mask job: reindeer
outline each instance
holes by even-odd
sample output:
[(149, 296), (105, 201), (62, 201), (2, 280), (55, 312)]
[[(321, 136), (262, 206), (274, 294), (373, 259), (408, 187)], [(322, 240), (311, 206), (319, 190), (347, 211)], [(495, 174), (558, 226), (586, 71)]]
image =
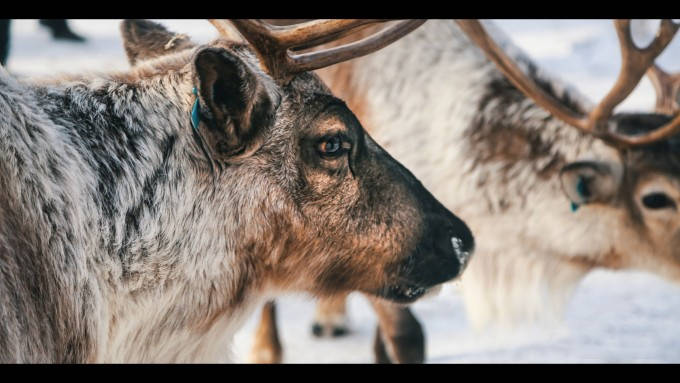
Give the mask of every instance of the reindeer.
[[(565, 306), (579, 281), (595, 268), (646, 270), (674, 281), (680, 280), (680, 159), (677, 133), (680, 118), (648, 113), (612, 115), (612, 109), (630, 93), (657, 56), (671, 40), (678, 27), (666, 19), (655, 41), (643, 50), (632, 44), (629, 22), (616, 22), (624, 62), (618, 82), (595, 109), (584, 96), (541, 70), (494, 28), (493, 40), (475, 21), (437, 21), (432, 21), (380, 53), (318, 71), (320, 76), (338, 96), (345, 100), (372, 135), (411, 170), (435, 196), (467, 222), (480, 244), (462, 279), (461, 288), (469, 320), (478, 331), (497, 324), (515, 326), (531, 323), (553, 323), (563, 317)], [(418, 337), (418, 327), (401, 319), (411, 314), (405, 309), (380, 316), (380, 328), (390, 328), (376, 335), (376, 361), (381, 362), (418, 362), (403, 356), (413, 344), (394, 341), (389, 333), (397, 333), (403, 339)], [(317, 333), (331, 334), (346, 323), (343, 299), (320, 301), (314, 326)], [(678, 77), (663, 76), (664, 100), (674, 98), (677, 106)], [(277, 344), (257, 338), (255, 348), (275, 348)], [(260, 326), (275, 326), (269, 315), (264, 315)], [(512, 57), (502, 53), (495, 40), (511, 52)], [(256, 335), (276, 333), (260, 329)]]
[[(142, 22), (125, 22), (122, 27), (128, 56), (138, 63), (129, 71), (18, 80), (0, 67), (0, 286), (0, 362), (207, 362), (224, 360), (234, 331), (253, 308), (279, 291), (304, 290), (321, 297), (357, 290), (394, 302), (411, 302), (461, 273), (475, 245), (469, 228), (433, 197), (414, 176), (373, 141), (347, 106), (309, 71), (375, 51), (415, 29), (423, 21), (403, 21), (353, 45), (306, 54), (293, 54), (290, 48), (327, 42), (369, 22), (362, 20), (330, 20), (263, 33), (256, 22), (233, 21), (237, 28), (252, 37), (249, 46), (221, 37), (205, 45), (190, 45), (183, 36), (164, 33), (161, 26)], [(226, 22), (213, 20), (220, 31)]]

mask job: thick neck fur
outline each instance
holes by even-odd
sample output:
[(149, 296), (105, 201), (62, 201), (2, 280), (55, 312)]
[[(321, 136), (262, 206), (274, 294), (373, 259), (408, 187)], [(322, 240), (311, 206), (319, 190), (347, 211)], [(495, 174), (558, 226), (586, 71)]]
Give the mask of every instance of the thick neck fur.
[[(478, 249), (463, 277), (463, 288), (475, 291), (466, 295), (470, 318), (478, 325), (501, 318), (521, 322), (552, 310), (546, 302), (569, 289), (591, 268), (605, 262), (610, 250), (606, 241), (591, 238), (610, 238), (616, 234), (601, 224), (597, 208), (582, 209), (577, 215), (570, 211), (569, 202), (562, 192), (558, 172), (567, 162), (588, 157), (618, 159), (615, 151), (593, 137), (584, 134), (554, 118), (514, 88), (476, 46), (449, 20), (431, 20), (406, 37), (377, 53), (323, 70), (321, 76), (338, 96), (345, 99), (374, 138), (416, 175), (435, 196), (467, 223), (475, 234)], [(526, 58), (518, 62), (531, 76), (539, 76), (547, 90), (577, 109), (583, 109), (588, 102), (553, 79), (549, 79)], [(511, 54), (520, 54), (510, 46)], [(508, 260), (499, 263), (491, 258)], [(589, 262), (581, 262), (587, 254)], [(555, 301), (566, 302), (562, 297)]]
[[(151, 66), (144, 66), (133, 73), (43, 81), (32, 86), (15, 81), (6, 72), (0, 73), (0, 210), (0, 262), (5, 275), (0, 282), (0, 297), (15, 296), (11, 302), (0, 302), (0, 317), (7, 319), (9, 334), (0, 334), (0, 349), (18, 344), (24, 345), (3, 355), (16, 361), (111, 362), (158, 362), (217, 361), (228, 354), (228, 341), (236, 326), (238, 314), (246, 312), (252, 288), (248, 257), (234, 258), (238, 244), (226, 238), (244, 238), (248, 223), (238, 217), (245, 198), (256, 205), (253, 196), (239, 194), (239, 169), (213, 173), (192, 132), (189, 117), (193, 96), (189, 67), (180, 60), (156, 74)], [(20, 318), (22, 310), (37, 318), (67, 318), (54, 324)]]

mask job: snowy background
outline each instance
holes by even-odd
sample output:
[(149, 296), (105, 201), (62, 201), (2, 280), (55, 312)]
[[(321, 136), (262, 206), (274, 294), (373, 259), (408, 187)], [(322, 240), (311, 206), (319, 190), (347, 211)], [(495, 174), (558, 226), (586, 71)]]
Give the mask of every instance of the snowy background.
[[(680, 363), (680, 287), (645, 273), (597, 271), (589, 275), (579, 287), (568, 309), (565, 323), (548, 331), (529, 328), (511, 331), (498, 329), (475, 333), (467, 322), (456, 284), (447, 285), (438, 296), (418, 302), (412, 307), (427, 332), (427, 363), (636, 363)], [(617, 39), (610, 20), (497, 20), (497, 24), (515, 43), (542, 66), (575, 86), (592, 100), (599, 100), (615, 81), (620, 63)], [(12, 23), (12, 37), (8, 69), (16, 74), (31, 75), (88, 70), (101, 71), (128, 68), (119, 35), (119, 20), (72, 20), (71, 27), (89, 39), (85, 44), (54, 42), (36, 20), (17, 20)], [(350, 297), (348, 309), (351, 317), (352, 334), (340, 339), (316, 339), (310, 332), (315, 303), (304, 295), (288, 296), (279, 301), (279, 322), (286, 363), (373, 363), (372, 346), (375, 316), (365, 299), (357, 294)], [(157, 20), (173, 31), (189, 34), (195, 41), (205, 42), (216, 36), (213, 27), (203, 20)], [(654, 91), (646, 77), (631, 96), (620, 106), (621, 110), (652, 110), (654, 103)], [(245, 361), (259, 313), (257, 311), (235, 338), (236, 361)], [(680, 38), (676, 38), (657, 61), (666, 71), (680, 71)], [(641, 43), (652, 39), (655, 22), (649, 21), (635, 25)]]

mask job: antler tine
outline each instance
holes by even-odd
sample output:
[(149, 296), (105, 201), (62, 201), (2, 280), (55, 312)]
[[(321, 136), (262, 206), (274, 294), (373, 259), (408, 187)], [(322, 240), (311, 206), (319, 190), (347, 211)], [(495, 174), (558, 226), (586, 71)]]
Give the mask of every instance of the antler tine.
[(624, 100), (635, 88), (647, 70), (654, 62), (656, 58), (672, 40), (678, 28), (669, 20), (663, 20), (660, 28), (654, 40), (645, 48), (639, 48), (633, 43), (630, 20), (615, 20), (614, 22), (620, 46), (622, 62), (617, 81), (608, 93), (590, 114), (589, 118), (594, 129), (605, 129), (607, 120), (611, 117), (614, 108)]
[(663, 114), (673, 114), (680, 111), (680, 73), (676, 73), (672, 75), (665, 72), (656, 64), (648, 69), (647, 74), (655, 89), (656, 93), (656, 101), (655, 112)]
[(664, 126), (642, 136), (623, 136), (622, 139), (629, 145), (639, 145), (651, 143), (673, 135), (680, 132), (680, 73), (671, 75), (662, 70), (659, 66), (655, 64), (647, 70), (647, 75), (650, 79), (655, 89), (657, 97), (655, 112), (669, 115), (676, 114), (676, 117), (670, 122)]
[(402, 21), (375, 34), (359, 41), (325, 50), (292, 56), (290, 58), (294, 64), (297, 72), (308, 71), (321, 68), (368, 54), (378, 50), (388, 45), (414, 30), (427, 21), (425, 20), (409, 20), (407, 21)]
[(616, 135), (612, 135), (611, 140), (615, 143), (625, 146), (637, 146), (650, 144), (674, 135), (680, 132), (680, 113), (675, 118), (665, 125), (650, 132), (639, 136)]
[(541, 89), (533, 80), (529, 79), (489, 36), (478, 20), (455, 20), (461, 28), (475, 44), (479, 46), (515, 86), (556, 117), (581, 130), (599, 137), (609, 144), (622, 147), (648, 144), (672, 135), (680, 131), (680, 114), (667, 124), (651, 132), (637, 136), (628, 136), (609, 131), (608, 122), (614, 108), (630, 94), (656, 58), (672, 40), (680, 25), (674, 25), (671, 20), (663, 20), (655, 38), (646, 48), (638, 48), (633, 44), (630, 28), (630, 20), (615, 20), (615, 26), (619, 40), (622, 57), (622, 65), (616, 83), (599, 104), (585, 116), (579, 116)]
[[(657, 112), (659, 103), (665, 101), (671, 104), (671, 108), (663, 114), (673, 114), (672, 105), (672, 92), (667, 95), (663, 94), (659, 98), (659, 89), (654, 82), (664, 75), (669, 76), (654, 64), (654, 60), (658, 57), (674, 37), (680, 25), (676, 25), (669, 19), (664, 19), (654, 40), (645, 48), (641, 49), (636, 47), (632, 42), (629, 21), (626, 30), (626, 50), (624, 50), (623, 40), (621, 43), (622, 57), (623, 62), (630, 62), (629, 66), (638, 65), (633, 70), (640, 71), (643, 73), (635, 72), (636, 80), (632, 87), (636, 86), (645, 72), (648, 74), (657, 91)], [(663, 139), (680, 132), (680, 113), (675, 118), (665, 125), (648, 133), (637, 136), (631, 136), (617, 135), (613, 136), (616, 141), (625, 145), (630, 146), (646, 145)], [(676, 75), (675, 86), (676, 96), (678, 88), (680, 76)], [(635, 55), (628, 58), (624, 57), (624, 52), (631, 54), (635, 51)], [(632, 90), (632, 89), (621, 98), (622, 101)], [(654, 75), (662, 75), (655, 79)], [(620, 28), (617, 25), (617, 34)]]
[(245, 36), (268, 38), (276, 42), (277, 45), (282, 48), (290, 48), (299, 47), (303, 45), (311, 46), (324, 43), (332, 40), (350, 32), (355, 28), (365, 25), (381, 22), (385, 20), (365, 19), (331, 19), (327, 20), (315, 20), (287, 26), (277, 26), (269, 24), (261, 20), (230, 20)]
[[(352, 44), (312, 53), (293, 55), (289, 50), (301, 50), (336, 40), (366, 25), (384, 22), (388, 20), (362, 19), (332, 20), (315, 20), (287, 26), (275, 26), (260, 20), (229, 20), (233, 25), (248, 42), (252, 45), (266, 70), (276, 79), (286, 82), (293, 74), (316, 69), (373, 52), (387, 45), (415, 29), (426, 21), (406, 22), (389, 28), (372, 38), (368, 38)], [(221, 20), (210, 20), (221, 33), (228, 33), (226, 28), (222, 24), (227, 21)]]
[(235, 41), (244, 42), (243, 38), (234, 25), (225, 20), (221, 19), (209, 19), (208, 21), (216, 28), (221, 36)]

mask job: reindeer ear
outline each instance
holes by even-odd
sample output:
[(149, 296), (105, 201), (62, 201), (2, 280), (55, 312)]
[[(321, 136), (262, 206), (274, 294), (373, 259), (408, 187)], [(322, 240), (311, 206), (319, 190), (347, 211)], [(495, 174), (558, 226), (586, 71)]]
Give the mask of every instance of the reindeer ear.
[(272, 97), (268, 92), (261, 77), (240, 58), (233, 53), (223, 48), (205, 48), (196, 53), (193, 64), (195, 73), (201, 116), (199, 132), (217, 159), (227, 161), (236, 157), (246, 157), (260, 147), (263, 129), (270, 124), (274, 117), (276, 106)]
[(580, 161), (571, 163), (563, 167), (560, 174), (563, 189), (565, 193), (575, 206), (583, 204), (597, 202), (606, 203), (612, 200), (617, 194), (621, 183), (622, 175), (622, 169), (621, 165), (609, 162), (591, 161)]
[(121, 24), (120, 28), (126, 53), (131, 66), (135, 65), (137, 62), (157, 57), (170, 53), (175, 52), (196, 46), (187, 36), (171, 32), (161, 25), (147, 20), (124, 20)]

